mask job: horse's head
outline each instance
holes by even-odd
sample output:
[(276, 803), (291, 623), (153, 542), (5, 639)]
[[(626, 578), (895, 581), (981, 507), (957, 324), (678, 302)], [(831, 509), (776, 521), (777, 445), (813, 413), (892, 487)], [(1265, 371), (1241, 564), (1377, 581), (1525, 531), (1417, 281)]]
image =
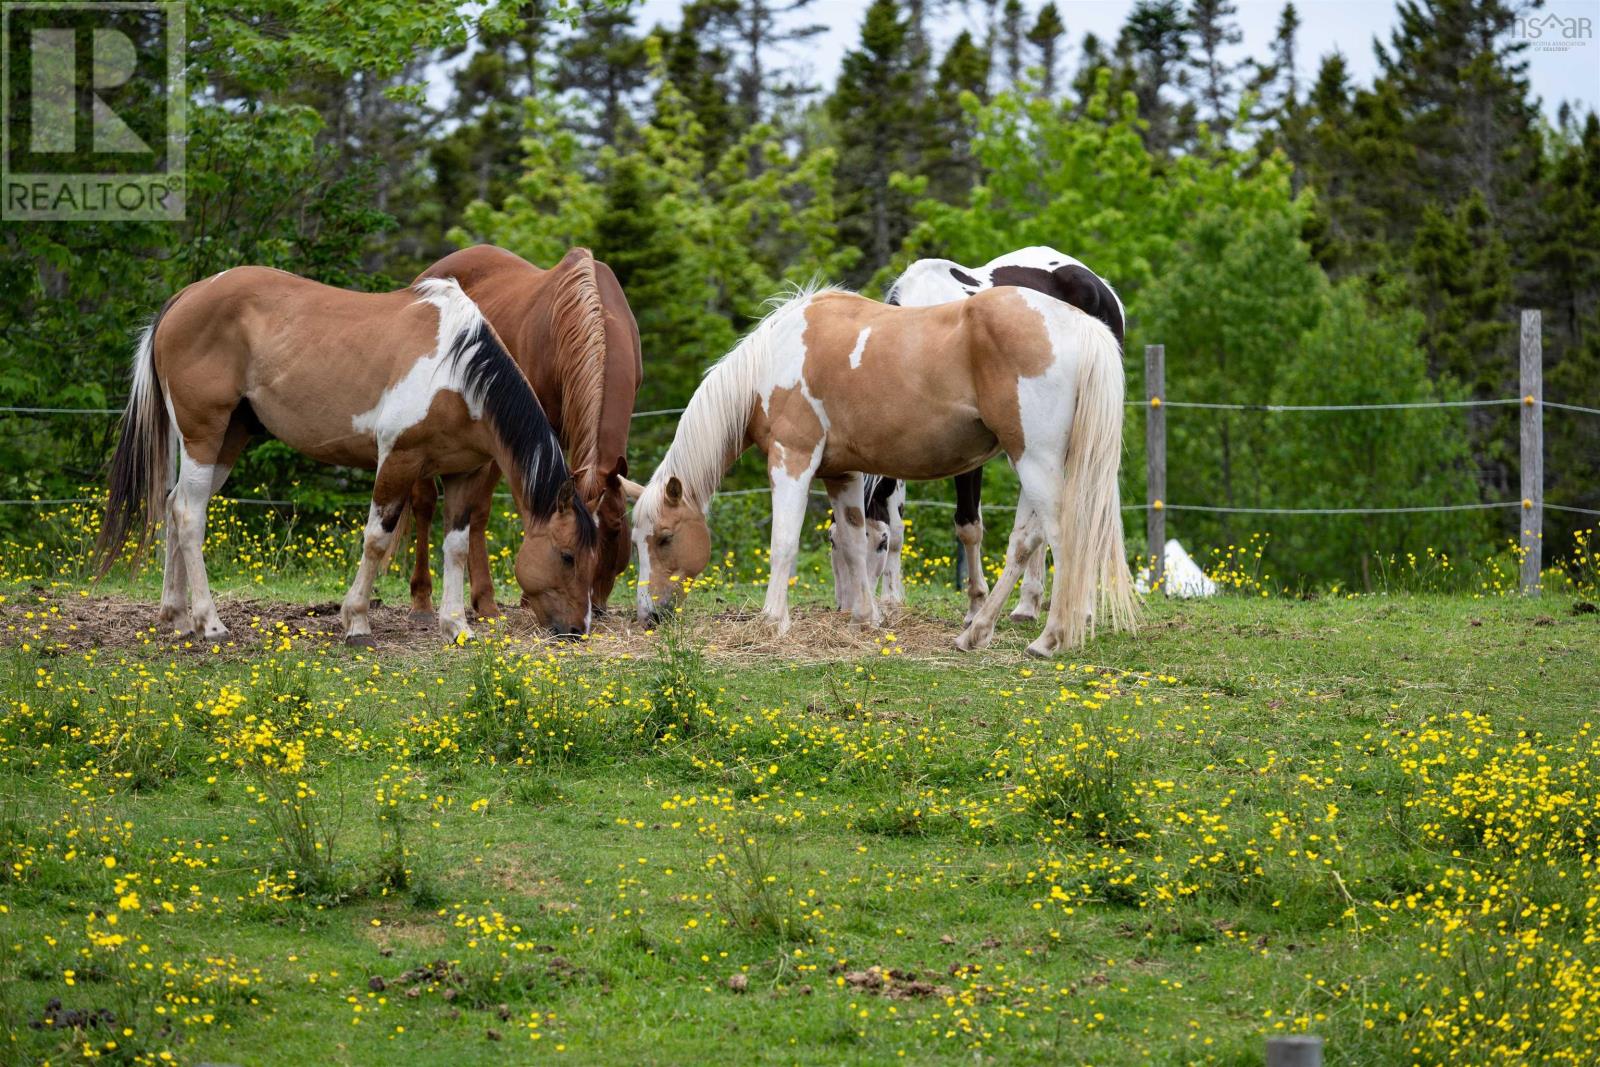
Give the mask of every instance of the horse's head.
[(641, 625), (653, 623), (683, 596), (687, 579), (698, 577), (710, 563), (710, 539), (708, 522), (702, 507), (688, 498), (679, 479), (674, 477), (654, 480), (640, 490), (634, 512), (632, 538), (638, 552), (639, 572), (637, 595), (637, 618)]
[(620, 458), (610, 470), (585, 469), (579, 476), (579, 494), (594, 515), (598, 537), (597, 556), (594, 577), (594, 606), (604, 612), (616, 579), (628, 566), (631, 548), (627, 488), (627, 462)]
[(559, 490), (553, 512), (547, 521), (524, 521), (524, 537), (516, 558), (515, 571), (518, 584), (523, 589), (522, 606), (533, 612), (540, 623), (564, 637), (587, 634), (592, 617), (591, 593), (597, 560), (597, 541), (594, 519), (577, 494), (573, 481), (568, 479)]

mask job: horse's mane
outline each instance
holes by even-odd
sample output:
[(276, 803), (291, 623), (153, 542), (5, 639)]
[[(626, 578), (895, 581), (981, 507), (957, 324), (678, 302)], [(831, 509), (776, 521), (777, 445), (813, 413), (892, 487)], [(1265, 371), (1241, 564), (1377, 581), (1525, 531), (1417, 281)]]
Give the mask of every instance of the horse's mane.
[(604, 397), (607, 350), (605, 315), (597, 282), (593, 255), (585, 251), (557, 281), (552, 297), (550, 317), (564, 395), (562, 418), (572, 453), (578, 462), (587, 462), (594, 450)]
[[(518, 478), (526, 506), (533, 517), (545, 521), (554, 516), (561, 487), (572, 477), (559, 441), (530, 384), (476, 304), (470, 300), (454, 278), (422, 280), (411, 286), (421, 299), (438, 308), (440, 346), (446, 350), (444, 362), (458, 377), (468, 406), (482, 411), (495, 435), (507, 449), (517, 469), (506, 474)], [(580, 543), (588, 547), (596, 542), (596, 524), (581, 500), (574, 500), (576, 527)]]
[[(802, 314), (816, 296), (849, 290), (813, 283), (793, 286), (767, 301), (774, 308), (728, 353), (708, 369), (686, 407), (668, 451), (652, 477), (650, 488), (657, 491), (669, 477), (678, 476), (687, 496), (702, 508), (707, 507), (729, 464), (742, 450), (751, 412), (779, 352), (775, 343), (781, 330)], [(646, 492), (637, 503), (635, 513), (640, 520), (653, 520), (661, 496), (658, 492)]]

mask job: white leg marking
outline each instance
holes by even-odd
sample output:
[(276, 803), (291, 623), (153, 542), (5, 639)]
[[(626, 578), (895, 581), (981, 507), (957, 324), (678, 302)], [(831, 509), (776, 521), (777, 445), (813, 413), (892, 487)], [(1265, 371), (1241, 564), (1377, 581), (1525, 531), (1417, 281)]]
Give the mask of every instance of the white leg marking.
[(191, 625), (207, 640), (219, 640), (228, 634), (217, 613), (209, 585), (203, 557), (207, 507), (216, 475), (214, 466), (195, 463), (184, 448), (181, 454), (179, 477), (172, 496), (171, 512), (191, 598)]
[(363, 555), (355, 578), (341, 606), (341, 618), (345, 628), (345, 641), (350, 644), (366, 645), (371, 643), (369, 609), (373, 585), (380, 566), (387, 553), (394, 535), (392, 531), (384, 530), (378, 506), (374, 503), (369, 506), (369, 515), (363, 534)]
[(441, 631), (447, 640), (456, 642), (462, 635), (470, 639), (473, 634), (465, 619), (465, 606), (464, 587), (469, 538), (469, 529), (448, 531), (443, 542), (443, 590), (439, 620)]
[(772, 497), (772, 522), (769, 584), (763, 613), (768, 622), (775, 626), (781, 637), (789, 628), (788, 585), (795, 568), (808, 491), (822, 448), (819, 442), (807, 469), (798, 477), (789, 475), (780, 463), (771, 469)]

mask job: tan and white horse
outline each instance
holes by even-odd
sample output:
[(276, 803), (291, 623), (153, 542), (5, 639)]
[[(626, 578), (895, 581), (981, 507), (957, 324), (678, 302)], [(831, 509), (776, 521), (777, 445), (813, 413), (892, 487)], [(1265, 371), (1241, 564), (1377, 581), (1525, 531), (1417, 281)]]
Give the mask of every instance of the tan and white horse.
[[(969, 470), (1003, 450), (1018, 471), (1022, 491), (1010, 560), (1024, 560), (1047, 541), (1057, 560), (1054, 596), (1044, 632), (1028, 649), (1037, 656), (1082, 643), (1096, 616), (1119, 628), (1133, 627), (1135, 610), (1124, 549), (1118, 485), (1124, 386), (1120, 348), (1111, 332), (1095, 318), (1035, 291), (1005, 286), (954, 304), (912, 308), (887, 305), (836, 289), (800, 293), (767, 316), (731, 353), (709, 370), (680, 421), (673, 444), (635, 504), (633, 534), (641, 571), (637, 605), (641, 623), (660, 612), (706, 564), (709, 553), (708, 506), (723, 475), (745, 448), (758, 447), (767, 458), (773, 498), (770, 573), (764, 615), (782, 633), (789, 624), (787, 593), (812, 480), (822, 478), (841, 526), (837, 532), (854, 619), (875, 625), (878, 607), (869, 592), (862, 471), (915, 481), (947, 477)], [(984, 647), (1021, 568), (1012, 561), (957, 643), (964, 649)], [(1104, 611), (1095, 613), (1097, 587)]]
[(429, 280), (396, 292), (369, 294), (340, 290), (269, 268), (239, 267), (194, 284), (170, 299), (140, 340), (133, 360), (132, 389), (112, 467), (107, 517), (100, 536), (101, 572), (109, 570), (143, 515), (141, 548), (163, 514), (168, 528), (160, 619), (213, 641), (227, 635), (210, 592), (202, 551), (208, 499), (220, 489), (251, 436), (264, 431), (320, 462), (377, 470), (360, 567), (340, 610), (349, 644), (372, 644), (368, 609), (374, 578), (389, 549), (409, 492), (418, 478), (443, 475), (447, 508), (441, 629), (449, 640), (470, 632), (464, 618), (463, 586), (470, 501), (497, 464), (508, 472), (525, 529), (515, 568), (526, 606), (560, 634), (587, 632), (596, 539), (594, 520), (575, 493), (559, 443), (532, 390), (481, 313), (454, 280)]

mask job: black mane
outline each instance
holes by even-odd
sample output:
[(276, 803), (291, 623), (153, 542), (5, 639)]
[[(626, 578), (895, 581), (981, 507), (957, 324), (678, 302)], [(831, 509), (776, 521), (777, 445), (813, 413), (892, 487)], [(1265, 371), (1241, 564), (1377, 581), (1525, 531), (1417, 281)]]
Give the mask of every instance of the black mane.
[[(559, 441), (533, 389), (485, 319), (479, 318), (475, 327), (458, 335), (447, 354), (447, 362), (460, 370), (465, 397), (482, 408), (493, 432), (507, 448), (519, 470), (506, 472), (508, 477), (520, 477), (524, 497), (532, 517), (547, 521), (555, 514), (560, 490), (572, 478)], [(580, 498), (573, 501), (579, 543), (588, 548), (597, 542), (595, 521)]]

